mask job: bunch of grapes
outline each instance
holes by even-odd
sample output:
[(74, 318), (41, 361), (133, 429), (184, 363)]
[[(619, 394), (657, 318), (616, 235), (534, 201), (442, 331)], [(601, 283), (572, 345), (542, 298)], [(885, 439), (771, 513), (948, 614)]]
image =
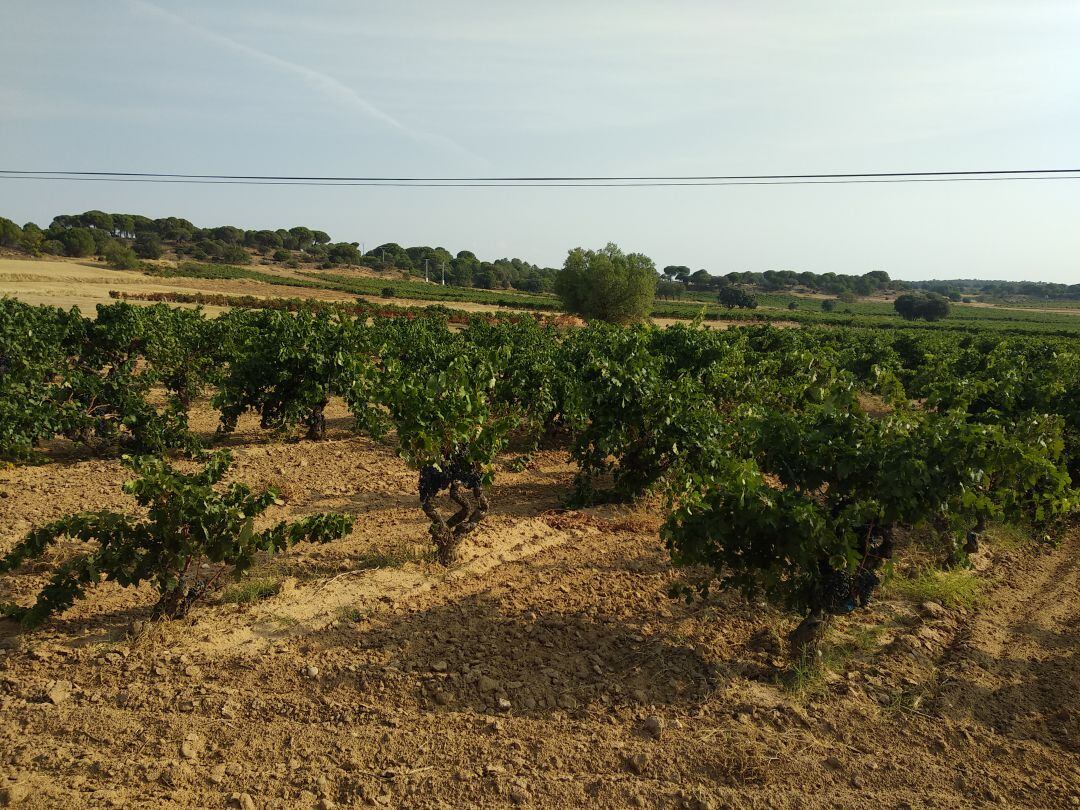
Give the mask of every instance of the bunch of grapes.
[(849, 613), (860, 607), (868, 606), (875, 589), (879, 583), (879, 578), (871, 570), (861, 569), (853, 574), (846, 571), (832, 569), (830, 567), (823, 583), (822, 594), (825, 608), (830, 614), (841, 615)]
[(458, 481), (469, 489), (475, 489), (481, 486), (481, 473), (472, 465), (466, 462), (460, 456), (455, 456), (444, 462), (441, 470), (432, 465), (426, 465), (420, 470), (419, 485), (419, 493), (421, 501), (426, 501), (433, 497), (441, 491), (449, 488), (454, 481)]

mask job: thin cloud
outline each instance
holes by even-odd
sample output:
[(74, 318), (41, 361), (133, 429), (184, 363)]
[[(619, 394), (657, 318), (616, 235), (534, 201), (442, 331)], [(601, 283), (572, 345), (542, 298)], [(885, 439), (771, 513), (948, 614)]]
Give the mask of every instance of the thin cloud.
[(483, 159), (446, 137), (413, 129), (367, 100), (346, 84), (324, 73), (244, 44), (227, 36), (195, 24), (146, 0), (129, 0), (130, 4), (138, 10), (157, 17), (204, 39), (266, 65), (299, 78), (329, 98), (358, 110), (367, 117), (377, 121), (417, 142), (429, 144), (465, 157), (475, 162), (486, 163)]

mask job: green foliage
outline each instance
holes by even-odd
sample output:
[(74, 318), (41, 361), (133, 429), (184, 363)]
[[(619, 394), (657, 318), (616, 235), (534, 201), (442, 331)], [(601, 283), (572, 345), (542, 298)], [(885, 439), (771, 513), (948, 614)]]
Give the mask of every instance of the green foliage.
[(480, 470), (486, 482), (490, 482), (494, 458), (505, 444), (513, 422), (511, 418), (497, 413), (493, 401), (496, 388), (498, 358), (481, 351), (467, 352), (459, 345), (436, 364), (418, 364), (384, 356), (380, 396), (396, 429), (400, 452), (410, 465), (417, 469), (430, 465), (440, 469), (452, 458)]
[[(256, 495), (244, 484), (234, 483), (221, 491), (215, 488), (229, 468), (230, 455), (222, 453), (212, 456), (201, 472), (186, 475), (159, 459), (124, 457), (138, 477), (124, 484), (124, 491), (133, 496), (141, 511), (138, 516), (107, 511), (70, 515), (33, 530), (0, 560), (0, 573), (11, 572), (29, 560), (39, 558), (64, 537), (95, 545), (91, 550), (76, 555), (60, 565), (30, 608), (5, 604), (2, 612), (19, 620), (27, 628), (36, 627), (53, 614), (65, 610), (102, 579), (130, 587), (149, 581), (161, 595), (153, 613), (170, 618), (182, 616), (225, 576), (238, 578), (251, 567), (258, 553), (276, 554), (301, 541), (326, 542), (345, 536), (352, 528), (351, 518), (337, 514), (317, 514), (293, 523), (282, 521), (271, 528), (255, 531), (255, 519), (273, 505), (277, 496), (272, 489)], [(209, 564), (213, 573), (203, 577), (203, 564)]]
[(671, 280), (662, 279), (658, 281), (656, 291), (656, 297), (660, 299), (673, 300), (681, 299), (684, 295), (686, 291), (685, 285)]
[(17, 248), (21, 243), (23, 236), (23, 230), (14, 222), (6, 218), (0, 217), (0, 247), (9, 248)]
[(946, 297), (933, 293), (908, 293), (898, 296), (894, 302), (894, 309), (906, 320), (912, 320), (923, 319), (932, 322), (942, 320), (950, 314), (951, 308), (949, 301)]
[[(598, 323), (578, 333), (568, 347), (567, 361), (577, 380), (565, 408), (575, 424), (571, 454), (581, 468), (576, 482), (578, 501), (587, 502), (600, 497), (632, 498), (642, 494), (667, 475), (691, 471), (708, 471), (719, 448), (717, 442), (720, 421), (710, 392), (692, 372), (667, 365), (663, 356), (651, 350), (655, 331), (649, 328), (621, 329)], [(613, 483), (611, 492), (597, 492), (597, 478), (611, 474)]]
[(728, 309), (737, 308), (750, 309), (756, 309), (758, 305), (757, 297), (738, 287), (732, 286), (725, 286), (720, 291), (717, 297), (718, 303)]
[(131, 247), (121, 242), (115, 240), (107, 244), (102, 254), (107, 264), (112, 268), (122, 270), (130, 270), (138, 268), (140, 265), (139, 258)]
[(352, 342), (357, 333), (352, 322), (335, 320), (326, 312), (302, 312), (294, 314), (270, 310), (235, 311), (226, 316), (223, 325), (230, 343), (230, 362), (212, 402), (221, 412), (221, 433), (234, 431), (239, 416), (250, 409), (260, 414), (263, 429), (287, 430), (302, 422), (307, 426), (309, 439), (322, 439), (325, 434), (325, 408), (333, 394), (344, 395), (362, 374), (363, 355)]
[(156, 234), (149, 232), (141, 232), (137, 236), (134, 242), (133, 249), (137, 257), (144, 259), (158, 259), (162, 256), (163, 248), (161, 240)]
[(86, 228), (71, 228), (60, 232), (53, 237), (63, 245), (65, 255), (72, 257), (86, 257), (92, 255), (96, 248), (96, 243), (92, 232)]
[(653, 261), (642, 254), (625, 254), (610, 242), (605, 248), (595, 251), (578, 248), (570, 251), (563, 268), (556, 278), (555, 289), (567, 310), (586, 318), (621, 324), (642, 320), (648, 316), (652, 306), (658, 280)]
[[(99, 305), (96, 320), (85, 320), (79, 312), (28, 306), (6, 298), (0, 301), (0, 367), (7, 370), (0, 381), (0, 457), (27, 459), (40, 442), (61, 435), (100, 451), (119, 446), (135, 452), (158, 452), (172, 448), (194, 450), (198, 445), (187, 429), (186, 409), (193, 395), (214, 376), (219, 341), (201, 314), (163, 307), (139, 308), (127, 304)], [(151, 390), (161, 384), (171, 393), (164, 405), (151, 404)]]
[(0, 459), (29, 459), (39, 443), (63, 431), (65, 412), (62, 393), (62, 372), (67, 366), (71, 356), (83, 342), (86, 325), (77, 308), (67, 311), (58, 308), (28, 305), (10, 298), (0, 298)]

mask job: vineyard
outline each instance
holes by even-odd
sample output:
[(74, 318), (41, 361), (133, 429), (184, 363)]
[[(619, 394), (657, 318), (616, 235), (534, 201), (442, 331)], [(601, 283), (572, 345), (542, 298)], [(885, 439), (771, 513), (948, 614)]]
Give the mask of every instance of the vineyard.
[[(189, 728), (159, 765), (94, 766), (63, 750), (38, 766), (45, 772), (76, 767), (104, 805), (124, 794), (98, 783), (154, 782), (164, 804), (232, 800), (241, 807), (450, 801), (475, 778), (494, 803), (567, 802), (709, 805), (715, 798), (670, 786), (702, 782), (679, 763), (740, 735), (743, 749), (690, 758), (732, 790), (798, 776), (773, 773), (767, 740), (743, 725), (821, 730), (840, 709), (805, 704), (855, 692), (911, 723), (935, 724), (910, 683), (890, 692), (856, 630), (899, 593), (925, 591), (917, 609), (940, 622), (924, 628), (938, 639), (958, 608), (977, 624), (976, 600), (944, 589), (994, 560), (1020, 578), (1041, 575), (1027, 563), (1074, 536), (1080, 476), (1080, 347), (1070, 335), (1015, 334), (973, 321), (954, 329), (868, 328), (813, 325), (706, 330), (701, 325), (572, 327), (543, 314), (473, 315), (459, 310), (192, 294), (185, 302), (233, 307), (218, 318), (160, 303), (100, 305), (95, 316), (0, 298), (0, 457), (7, 462), (0, 503), (23, 504), (18, 482), (47, 480), (59, 493), (65, 470), (96, 469), (92, 510), (66, 495), (0, 534), (1, 705), (28, 705), (23, 722), (38, 735), (60, 732), (34, 709), (104, 711), (102, 701), (161, 721), (143, 736), (115, 725), (113, 743), (130, 752)], [(576, 786), (524, 766), (489, 763), (459, 776), (437, 771), (434, 745), (411, 756), (402, 723), (415, 723), (438, 738), (440, 717), (466, 736), (476, 715), (478, 734), (496, 738), (557, 711), (593, 775), (615, 762), (619, 777)], [(213, 726), (243, 712), (288, 729), (288, 741), (229, 737), (281, 763), (282, 774), (230, 773), (229, 752), (213, 746)], [(321, 726), (364, 746), (373, 761), (305, 782), (292, 762), (326, 754), (313, 737)], [(730, 694), (741, 690), (716, 739), (691, 737), (674, 707)], [(238, 629), (226, 606), (236, 603), (265, 625), (288, 589), (340, 595), (332, 616), (300, 598), (274, 631)], [(101, 697), (110, 687), (75, 686), (62, 675), (68, 659), (147, 681), (146, 693)], [(1003, 789), (972, 773), (940, 794), (956, 801), (997, 801)], [(573, 724), (605, 715), (630, 730), (589, 754), (589, 733)], [(348, 554), (338, 570), (318, 562), (371, 534), (397, 538), (403, 545)], [(580, 588), (552, 549), (563, 543), (594, 573)], [(1049, 721), (1053, 749), (1075, 744), (1076, 716)], [(11, 675), (25, 661), (41, 668), (42, 703)], [(559, 755), (535, 742), (521, 742), (513, 762), (535, 762)], [(836, 664), (837, 650), (858, 648), (877, 675)], [(5, 737), (15, 752), (6, 766), (33, 772), (33, 752)], [(850, 756), (809, 753), (829, 773), (846, 773)], [(497, 567), (518, 588), (476, 586)], [(1068, 800), (1058, 787), (1044, 785), (1036, 798), (1046, 806)], [(902, 658), (909, 680), (929, 677), (915, 654)], [(870, 744), (858, 732), (835, 735), (848, 752)], [(964, 702), (968, 695), (944, 690), (932, 712)], [(822, 788), (843, 805), (858, 784)], [(734, 649), (754, 651), (740, 669), (726, 668)], [(638, 749), (663, 737), (671, 747), (650, 757)], [(989, 540), (1026, 536), (1003, 555)], [(454, 771), (471, 767), (457, 739)], [(211, 659), (225, 662), (212, 678), (200, 670)], [(253, 667), (271, 684), (260, 697)], [(302, 707), (280, 696), (310, 693)], [(384, 576), (364, 588), (358, 575)]]

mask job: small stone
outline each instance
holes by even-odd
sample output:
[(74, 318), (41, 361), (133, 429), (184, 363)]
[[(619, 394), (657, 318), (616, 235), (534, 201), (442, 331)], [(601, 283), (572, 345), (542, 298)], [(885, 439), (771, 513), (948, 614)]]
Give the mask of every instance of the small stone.
[(210, 770), (209, 777), (210, 781), (215, 784), (220, 784), (225, 781), (226, 771), (226, 767), (223, 763), (214, 767)]
[(234, 793), (231, 797), (232, 806), (241, 810), (257, 810), (256, 804), (250, 795), (246, 793)]
[(132, 622), (130, 629), (131, 636), (139, 636), (146, 630), (146, 622), (142, 620), (136, 620)]
[(72, 685), (70, 681), (62, 680), (57, 680), (52, 682), (47, 686), (45, 694), (48, 701), (54, 705), (59, 705), (71, 698)]
[(625, 764), (628, 770), (639, 776), (643, 774), (647, 763), (647, 755), (641, 751), (628, 757)]
[(335, 802), (328, 798), (324, 797), (318, 802), (317, 807), (321, 810), (333, 810), (336, 806)]
[(835, 756), (830, 756), (825, 759), (824, 764), (828, 767), (834, 770), (840, 770), (843, 766), (843, 764), (839, 758)]
[(310, 664), (305, 667), (304, 672), (305, 676), (309, 678), (314, 678), (318, 677), (320, 671), (318, 667), (314, 665)]
[(499, 698), (497, 703), (499, 710), (507, 711), (511, 709), (512, 707), (511, 701), (505, 698)]
[(568, 693), (563, 693), (558, 700), (558, 704), (561, 708), (572, 711), (577, 709), (579, 704), (575, 698)]
[(237, 711), (232, 705), (227, 704), (221, 708), (221, 716), (226, 719), (235, 719), (237, 716)]
[(434, 694), (434, 699), (437, 704), (443, 706), (449, 705), (452, 701), (452, 695), (446, 692), (439, 691)]
[(316, 780), (316, 786), (320, 795), (327, 796), (331, 791), (331, 786), (329, 781), (325, 775), (320, 775)]
[(180, 751), (181, 755), (184, 759), (193, 760), (198, 758), (202, 750), (202, 741), (197, 735), (191, 734), (185, 738), (181, 744)]
[(495, 691), (498, 687), (498, 683), (493, 679), (487, 676), (482, 676), (478, 679), (477, 684), (479, 691), (483, 693)]
[(432, 671), (440, 673), (448, 671), (448, 663), (444, 660), (439, 660), (434, 662), (431, 667)]
[(660, 719), (655, 716), (648, 716), (644, 722), (644, 730), (653, 737), (659, 739), (663, 732), (663, 725)]

